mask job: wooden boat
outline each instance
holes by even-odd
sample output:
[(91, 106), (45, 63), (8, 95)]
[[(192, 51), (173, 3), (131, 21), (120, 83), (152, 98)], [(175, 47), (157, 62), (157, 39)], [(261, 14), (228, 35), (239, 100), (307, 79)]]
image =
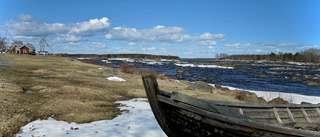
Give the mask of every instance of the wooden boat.
[(169, 93), (164, 91), (159, 90), (156, 78), (152, 75), (146, 75), (142, 77), (145, 89), (153, 112), (159, 124), (165, 133), (170, 137), (182, 137), (195, 136), (199, 137), (216, 136), (255, 136), (259, 137), (266, 136), (271, 137), (304, 136), (309, 137), (316, 136), (320, 136), (320, 132), (316, 132), (320, 129), (320, 115), (319, 104), (289, 104), (283, 105), (257, 104), (237, 103), (202, 100), (176, 92)]

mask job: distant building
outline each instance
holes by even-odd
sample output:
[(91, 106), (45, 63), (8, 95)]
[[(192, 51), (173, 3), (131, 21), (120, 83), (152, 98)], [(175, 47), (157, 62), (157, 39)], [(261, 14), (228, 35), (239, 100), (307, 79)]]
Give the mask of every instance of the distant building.
[(12, 42), (10, 47), (9, 48), (7, 52), (13, 54), (35, 54), (36, 52), (36, 51), (35, 47), (31, 44), (30, 43), (24, 44), (20, 41), (16, 41)]

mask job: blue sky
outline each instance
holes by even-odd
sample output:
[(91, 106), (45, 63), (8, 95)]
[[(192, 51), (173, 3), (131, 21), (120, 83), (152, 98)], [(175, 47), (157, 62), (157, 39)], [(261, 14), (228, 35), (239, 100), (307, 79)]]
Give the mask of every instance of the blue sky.
[(163, 55), (176, 55), (182, 57), (213, 58), (217, 53), (236, 54), (267, 54), (271, 52), (290, 52), (294, 53), (311, 48), (320, 48), (320, 0), (205, 0), (163, 1), (141, 0), (132, 1), (126, 0), (116, 0), (112, 1), (104, 0), (10, 0), (0, 0), (0, 36), (22, 41), (33, 43), (39, 50), (39, 37), (46, 36), (49, 44), (53, 49), (55, 53), (77, 53), (100, 54), (139, 53)]

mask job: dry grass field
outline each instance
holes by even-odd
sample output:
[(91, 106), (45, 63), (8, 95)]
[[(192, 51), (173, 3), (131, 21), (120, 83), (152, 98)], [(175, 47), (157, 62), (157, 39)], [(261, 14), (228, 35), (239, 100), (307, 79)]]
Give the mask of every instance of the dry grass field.
[[(146, 97), (141, 79), (141, 75), (137, 74), (129, 74), (120, 72), (109, 67), (90, 64), (67, 58), (52, 56), (43, 56), (15, 55), (5, 54), (4, 56), (11, 60), (15, 64), (0, 71), (0, 136), (12, 136), (19, 131), (21, 127), (30, 122), (37, 119), (45, 119), (48, 117), (52, 117), (57, 120), (61, 120), (71, 122), (83, 123), (106, 119), (111, 119), (115, 117), (120, 113), (117, 107), (120, 105), (113, 102), (120, 100), (126, 100), (139, 97)], [(255, 94), (241, 94), (237, 91), (230, 91), (223, 89), (214, 89), (213, 93), (208, 93), (205, 91), (185, 90), (190, 83), (185, 81), (179, 81), (163, 78), (158, 78), (159, 88), (168, 92), (176, 91), (201, 98), (205, 99), (241, 102), (260, 102)], [(124, 82), (106, 80), (106, 78), (111, 76), (116, 76), (127, 80)]]

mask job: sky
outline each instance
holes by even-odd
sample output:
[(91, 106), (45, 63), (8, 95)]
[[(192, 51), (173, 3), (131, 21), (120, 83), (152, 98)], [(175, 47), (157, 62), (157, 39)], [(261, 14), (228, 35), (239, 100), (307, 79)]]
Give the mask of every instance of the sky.
[(320, 0), (314, 0), (193, 0), (185, 0), (181, 1), (165, 0), (160, 1), (144, 0), (61, 0), (0, 0), (0, 37), (9, 37), (9, 43), (12, 39), (32, 43), (39, 51), (39, 37), (46, 37), (47, 42), (53, 50), (46, 48), (49, 52), (59, 53), (108, 54), (139, 53), (161, 55), (172, 55), (184, 58), (213, 58), (218, 54), (222, 53), (230, 55), (239, 54), (268, 54), (272, 52), (295, 53), (311, 48), (320, 48)]

